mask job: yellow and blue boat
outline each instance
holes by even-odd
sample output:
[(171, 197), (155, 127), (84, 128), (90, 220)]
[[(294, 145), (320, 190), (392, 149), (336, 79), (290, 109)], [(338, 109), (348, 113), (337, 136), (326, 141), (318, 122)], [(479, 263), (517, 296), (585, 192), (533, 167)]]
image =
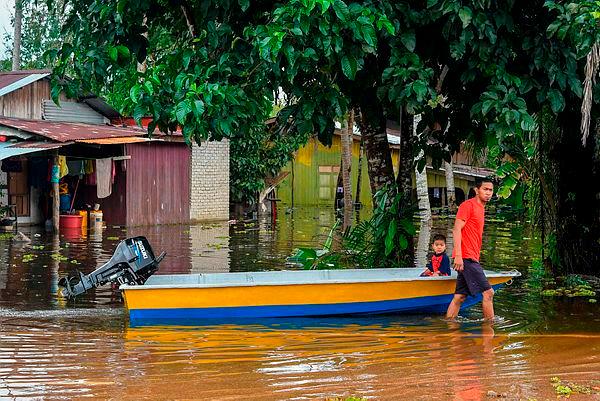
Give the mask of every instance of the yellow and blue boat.
[[(399, 268), (395, 269), (361, 269), (220, 273), (151, 276), (143, 285), (121, 285), (132, 324), (144, 324), (148, 322), (168, 323), (200, 319), (221, 319), (330, 316), (365, 314), (414, 313), (440, 313), (445, 311), (452, 298), (456, 282), (456, 276), (444, 277), (419, 277), (423, 268)], [(501, 272), (486, 271), (486, 275), (494, 289), (498, 289), (521, 274), (517, 271)], [(480, 297), (467, 297), (463, 309), (481, 301)]]

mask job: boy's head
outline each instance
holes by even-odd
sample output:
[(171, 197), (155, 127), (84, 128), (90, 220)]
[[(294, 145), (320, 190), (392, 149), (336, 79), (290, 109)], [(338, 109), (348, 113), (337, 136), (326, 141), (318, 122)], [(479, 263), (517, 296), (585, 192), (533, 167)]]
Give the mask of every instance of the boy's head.
[(446, 248), (446, 237), (441, 234), (437, 234), (433, 236), (432, 247), (433, 251), (437, 254), (445, 252)]

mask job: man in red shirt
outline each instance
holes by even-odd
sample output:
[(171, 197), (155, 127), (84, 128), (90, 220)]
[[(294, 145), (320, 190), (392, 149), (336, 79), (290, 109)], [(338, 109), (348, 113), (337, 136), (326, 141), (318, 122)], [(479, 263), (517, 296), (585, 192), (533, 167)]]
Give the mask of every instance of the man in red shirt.
[(493, 299), (494, 291), (488, 281), (479, 262), (484, 224), (485, 206), (493, 194), (493, 184), (488, 178), (476, 181), (475, 197), (463, 202), (460, 206), (457, 213), (453, 231), (454, 241), (453, 257), (454, 261), (454, 269), (458, 272), (455, 293), (446, 313), (446, 317), (452, 319), (456, 318), (462, 304), (468, 295), (474, 296), (482, 293), (483, 299), (482, 304), (484, 319), (489, 320), (494, 319)]

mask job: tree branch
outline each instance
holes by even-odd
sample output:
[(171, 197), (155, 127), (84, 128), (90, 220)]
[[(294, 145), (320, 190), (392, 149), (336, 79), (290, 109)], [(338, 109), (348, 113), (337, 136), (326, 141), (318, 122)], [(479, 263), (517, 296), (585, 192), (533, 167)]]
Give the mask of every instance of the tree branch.
[(180, 4), (182, 5), (180, 6), (186, 21), (190, 34), (194, 39), (196, 36), (195, 28), (194, 24), (193, 17), (190, 10), (189, 11), (189, 7), (184, 4)]

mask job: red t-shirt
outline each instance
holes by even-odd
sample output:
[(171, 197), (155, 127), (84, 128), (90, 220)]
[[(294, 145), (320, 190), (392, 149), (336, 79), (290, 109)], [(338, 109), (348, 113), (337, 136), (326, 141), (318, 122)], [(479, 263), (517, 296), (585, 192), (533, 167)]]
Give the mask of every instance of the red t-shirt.
[[(461, 244), (462, 252), (462, 258), (464, 259), (469, 258), (479, 262), (482, 242), (482, 237), (484, 226), (484, 205), (478, 202), (476, 198), (471, 198), (460, 205), (457, 213), (456, 218), (465, 221), (465, 225), (462, 229), (462, 240)], [(453, 250), (453, 258), (455, 255), (455, 250)]]

